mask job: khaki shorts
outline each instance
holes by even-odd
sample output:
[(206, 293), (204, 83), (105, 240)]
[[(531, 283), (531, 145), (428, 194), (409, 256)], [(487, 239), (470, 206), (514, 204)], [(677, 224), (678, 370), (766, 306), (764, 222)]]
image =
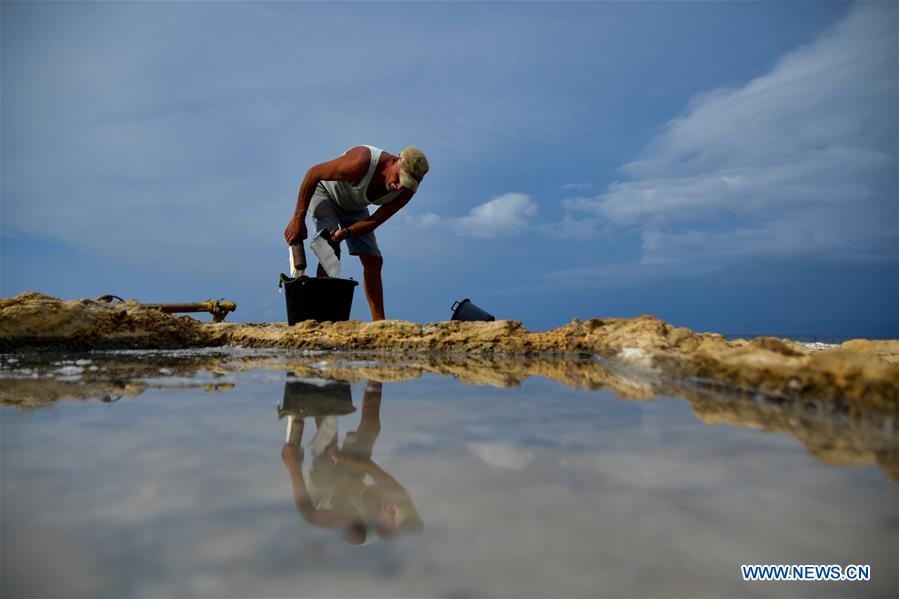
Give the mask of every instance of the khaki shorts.
[[(333, 232), (340, 228), (347, 227), (355, 223), (368, 218), (370, 214), (368, 208), (352, 211), (344, 210), (334, 201), (324, 187), (319, 184), (312, 197), (309, 208), (316, 234), (325, 228)], [(347, 247), (350, 255), (360, 255), (381, 256), (374, 233), (371, 232), (365, 235), (346, 239)]]

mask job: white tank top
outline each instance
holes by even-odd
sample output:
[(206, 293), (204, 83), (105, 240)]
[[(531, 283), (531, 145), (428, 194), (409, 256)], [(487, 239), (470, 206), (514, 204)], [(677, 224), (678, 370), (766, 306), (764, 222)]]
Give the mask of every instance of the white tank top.
[(362, 209), (371, 204), (383, 205), (397, 198), (403, 190), (402, 189), (391, 191), (373, 201), (368, 200), (367, 191), (383, 150), (374, 146), (364, 145), (372, 153), (368, 170), (357, 186), (353, 186), (350, 181), (321, 181), (320, 183), (336, 203), (343, 209), (353, 211)]

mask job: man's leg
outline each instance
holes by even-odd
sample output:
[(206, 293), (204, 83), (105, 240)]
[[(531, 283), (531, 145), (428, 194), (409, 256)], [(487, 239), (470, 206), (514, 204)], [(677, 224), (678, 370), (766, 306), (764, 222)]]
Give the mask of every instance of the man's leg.
[[(364, 287), (373, 321), (385, 319), (381, 273), (383, 262), (374, 233), (370, 232), (361, 236), (348, 238), (346, 242), (349, 255), (359, 255), (364, 271)], [(348, 227), (357, 222), (369, 218), (369, 212), (367, 208), (352, 212), (341, 212), (341, 226)]]
[[(363, 394), (361, 410), (361, 420), (356, 433), (363, 433), (368, 435), (372, 435), (376, 438), (381, 429), (380, 416), (380, 410), (382, 395), (382, 382), (369, 380)], [(371, 450), (368, 456), (371, 457)]]
[(370, 308), (372, 319), (374, 321), (385, 319), (383, 296), (383, 289), (381, 275), (383, 260), (382, 256), (374, 256), (363, 254), (359, 255), (364, 271), (364, 287), (366, 295)]
[(362, 400), (361, 413), (361, 419), (356, 431), (348, 433), (343, 445), (343, 452), (359, 459), (371, 459), (373, 451), (373, 446), (379, 435), (381, 429), (380, 416), (380, 410), (382, 390), (382, 383), (374, 381), (368, 381)]

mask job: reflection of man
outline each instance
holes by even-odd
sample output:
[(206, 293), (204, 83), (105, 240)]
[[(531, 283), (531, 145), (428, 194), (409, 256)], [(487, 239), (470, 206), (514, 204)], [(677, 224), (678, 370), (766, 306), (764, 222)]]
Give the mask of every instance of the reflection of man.
[(400, 530), (417, 530), (423, 526), (420, 518), (404, 488), (371, 459), (374, 444), (380, 432), (380, 420), (381, 382), (368, 382), (363, 398), (361, 419), (356, 431), (348, 433), (341, 448), (339, 442), (336, 416), (319, 416), (315, 418), (316, 432), (307, 446), (313, 458), (308, 469), (302, 470), (305, 454), (302, 445), (302, 437), (304, 430), (304, 415), (311, 413), (310, 406), (305, 406), (302, 412), (290, 416), (288, 422), (288, 438), (282, 450), (282, 459), (291, 477), (295, 502), (299, 514), (310, 524), (339, 531), (346, 542), (358, 545), (375, 539), (374, 533), (383, 538), (391, 536)]

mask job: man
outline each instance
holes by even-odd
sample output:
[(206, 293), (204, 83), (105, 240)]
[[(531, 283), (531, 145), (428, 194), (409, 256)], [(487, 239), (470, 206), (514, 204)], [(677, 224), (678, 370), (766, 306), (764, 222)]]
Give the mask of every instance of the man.
[[(381, 273), (383, 262), (373, 231), (409, 202), (429, 168), (427, 159), (419, 149), (409, 146), (397, 156), (375, 147), (362, 145), (352, 148), (336, 159), (316, 165), (308, 170), (300, 187), (295, 213), (284, 233), (288, 245), (295, 245), (307, 238), (306, 215), (311, 212), (316, 234), (325, 228), (332, 232), (332, 240), (339, 243), (346, 240), (350, 255), (359, 255), (364, 271), (364, 287), (373, 320), (385, 319)], [(371, 215), (367, 207), (372, 204), (380, 207)], [(320, 277), (327, 276), (320, 264), (316, 273)]]

